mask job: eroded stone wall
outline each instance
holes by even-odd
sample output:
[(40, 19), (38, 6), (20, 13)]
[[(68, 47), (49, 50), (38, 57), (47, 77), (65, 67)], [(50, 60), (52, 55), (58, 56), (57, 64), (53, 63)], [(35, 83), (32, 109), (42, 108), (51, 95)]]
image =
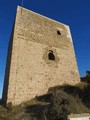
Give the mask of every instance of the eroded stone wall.
[[(16, 17), (14, 31), (12, 52), (10, 70), (9, 78), (8, 91), (7, 98), (7, 102), (12, 102), (14, 106), (15, 105), (21, 103), (21, 102), (29, 100), (37, 95), (41, 95), (46, 93), (50, 87), (51, 87), (68, 83), (69, 84), (75, 84), (79, 82), (79, 75), (75, 57), (74, 50), (69, 28), (68, 26), (55, 21), (40, 15), (33, 12), (20, 7), (18, 7)], [(50, 51), (54, 53), (53, 54), (55, 58), (55, 60), (51, 60), (47, 57)]]

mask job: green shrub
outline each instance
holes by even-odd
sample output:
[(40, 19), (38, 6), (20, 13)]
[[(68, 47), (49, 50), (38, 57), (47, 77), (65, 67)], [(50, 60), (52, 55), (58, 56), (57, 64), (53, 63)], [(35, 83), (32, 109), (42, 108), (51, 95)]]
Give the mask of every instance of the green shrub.
[(84, 106), (81, 100), (78, 96), (75, 97), (61, 90), (56, 90), (58, 91), (54, 91), (53, 94), (52, 92), (53, 96), (51, 99), (51, 105), (47, 108), (46, 113), (47, 119), (50, 120), (64, 119), (68, 117), (67, 116), (71, 113), (85, 113), (89, 111), (87, 107)]

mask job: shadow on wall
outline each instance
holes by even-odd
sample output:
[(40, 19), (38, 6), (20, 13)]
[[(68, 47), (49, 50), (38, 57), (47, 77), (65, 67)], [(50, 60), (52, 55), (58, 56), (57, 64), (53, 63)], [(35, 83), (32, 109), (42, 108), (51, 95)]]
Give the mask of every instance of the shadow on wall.
[(13, 43), (13, 38), (14, 28), (14, 24), (13, 27), (11, 37), (9, 43), (7, 57), (6, 64), (5, 75), (4, 82), (3, 91), (2, 98), (3, 104), (6, 104), (8, 91), (9, 77), (10, 71), (11, 57), (12, 53), (12, 49), (13, 45), (12, 47)]

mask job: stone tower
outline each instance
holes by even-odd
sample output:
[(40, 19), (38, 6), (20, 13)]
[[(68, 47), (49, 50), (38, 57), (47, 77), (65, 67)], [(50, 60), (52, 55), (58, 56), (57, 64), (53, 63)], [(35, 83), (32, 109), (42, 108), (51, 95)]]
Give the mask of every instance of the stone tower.
[(3, 101), (6, 103), (12, 102), (13, 105), (20, 104), (21, 102), (29, 100), (37, 95), (42, 95), (48, 92), (48, 88), (59, 85), (66, 84), (66, 83), (71, 84), (75, 84), (79, 82), (80, 81), (79, 76), (76, 60), (71, 36), (69, 26), (66, 25), (53, 20), (33, 12), (24, 8), (18, 7), (17, 10), (15, 21), (12, 32), (11, 39), (9, 45), (8, 53), (7, 58), (6, 68), (4, 85), (3, 94)]

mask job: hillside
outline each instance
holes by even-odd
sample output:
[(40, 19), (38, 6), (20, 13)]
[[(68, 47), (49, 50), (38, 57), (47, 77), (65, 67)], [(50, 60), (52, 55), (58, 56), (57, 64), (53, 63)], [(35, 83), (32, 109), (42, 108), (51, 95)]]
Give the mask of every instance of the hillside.
[[(13, 107), (12, 106), (11, 104), (8, 104), (6, 107), (0, 106), (0, 120), (65, 120), (62, 118), (67, 118), (68, 115), (72, 113), (77, 114), (86, 113), (90, 113), (90, 82), (88, 82), (87, 82), (84, 77), (84, 82), (82, 82), (74, 86), (69, 85), (57, 86), (49, 89), (48, 93), (47, 94), (42, 96), (38, 96), (35, 98), (31, 100), (21, 104), (21, 105)], [(89, 77), (88, 80), (89, 81)]]

